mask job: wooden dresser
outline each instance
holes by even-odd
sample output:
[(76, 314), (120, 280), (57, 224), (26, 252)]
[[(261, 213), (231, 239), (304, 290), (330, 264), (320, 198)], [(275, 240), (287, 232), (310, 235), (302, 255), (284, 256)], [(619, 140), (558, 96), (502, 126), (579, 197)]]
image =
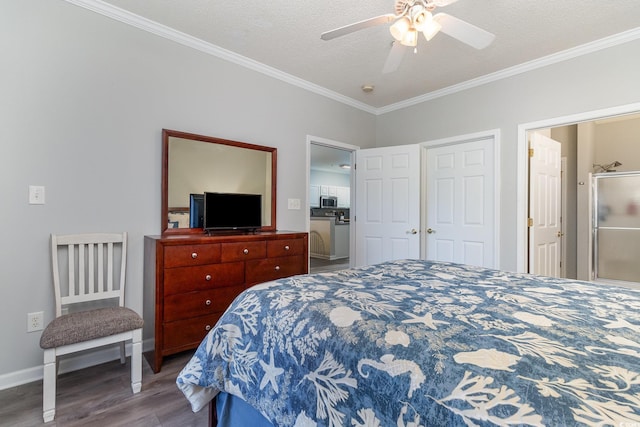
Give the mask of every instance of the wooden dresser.
[(308, 272), (308, 233), (288, 232), (264, 232), (255, 234), (216, 236), (197, 235), (145, 236), (144, 253), (144, 300), (145, 338), (155, 337), (155, 351), (144, 353), (154, 372), (160, 372), (163, 357), (186, 350), (196, 348), (236, 296), (251, 285), (275, 279)]

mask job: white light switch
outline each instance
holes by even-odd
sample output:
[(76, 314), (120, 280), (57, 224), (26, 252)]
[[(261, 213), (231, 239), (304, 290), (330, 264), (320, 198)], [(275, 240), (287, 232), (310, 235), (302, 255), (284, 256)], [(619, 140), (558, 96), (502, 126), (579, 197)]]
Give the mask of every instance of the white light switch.
[(45, 204), (45, 187), (41, 186), (29, 185), (29, 204)]
[(300, 199), (288, 199), (288, 209), (291, 210), (299, 210), (300, 208)]

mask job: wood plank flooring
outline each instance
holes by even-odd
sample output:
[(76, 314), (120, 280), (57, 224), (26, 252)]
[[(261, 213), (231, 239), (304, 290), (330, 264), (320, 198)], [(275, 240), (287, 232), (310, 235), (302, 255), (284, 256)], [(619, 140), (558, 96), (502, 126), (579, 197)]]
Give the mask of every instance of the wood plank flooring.
[(165, 358), (160, 372), (155, 375), (143, 357), (143, 380), (141, 392), (135, 395), (131, 393), (130, 378), (130, 357), (125, 365), (121, 365), (119, 360), (58, 376), (57, 387), (56, 417), (52, 422), (44, 424), (42, 417), (42, 381), (35, 382), (0, 391), (0, 427), (62, 426), (67, 427), (85, 426), (180, 427), (208, 426), (208, 413), (206, 409), (194, 414), (184, 396), (176, 386), (175, 381), (179, 372), (186, 364), (194, 351), (190, 351)]
[(331, 261), (317, 258), (310, 257), (310, 265), (309, 272), (312, 273), (329, 272), (349, 268), (349, 258), (345, 258)]

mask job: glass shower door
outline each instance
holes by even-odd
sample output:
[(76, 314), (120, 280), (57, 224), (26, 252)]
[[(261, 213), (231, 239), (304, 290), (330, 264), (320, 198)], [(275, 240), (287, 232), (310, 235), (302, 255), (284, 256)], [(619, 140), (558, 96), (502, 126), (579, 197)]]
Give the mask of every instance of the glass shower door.
[(593, 175), (594, 202), (593, 223), (593, 256), (594, 280), (602, 279), (632, 282), (640, 282), (640, 172), (621, 172), (619, 173), (606, 173)]

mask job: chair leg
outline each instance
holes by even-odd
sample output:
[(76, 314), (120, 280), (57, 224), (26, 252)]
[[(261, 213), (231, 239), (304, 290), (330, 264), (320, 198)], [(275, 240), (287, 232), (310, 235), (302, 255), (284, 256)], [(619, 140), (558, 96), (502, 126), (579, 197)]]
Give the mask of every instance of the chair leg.
[(126, 362), (126, 361), (125, 342), (124, 341), (120, 342), (120, 358), (121, 364), (125, 364)]
[(43, 390), (43, 419), (45, 423), (53, 420), (55, 416), (56, 386), (56, 373), (57, 369), (56, 358), (56, 349), (45, 349), (44, 354)]
[(132, 345), (131, 352), (131, 384), (132, 390), (134, 394), (140, 392), (141, 388), (142, 374), (142, 329), (137, 330), (133, 331)]

